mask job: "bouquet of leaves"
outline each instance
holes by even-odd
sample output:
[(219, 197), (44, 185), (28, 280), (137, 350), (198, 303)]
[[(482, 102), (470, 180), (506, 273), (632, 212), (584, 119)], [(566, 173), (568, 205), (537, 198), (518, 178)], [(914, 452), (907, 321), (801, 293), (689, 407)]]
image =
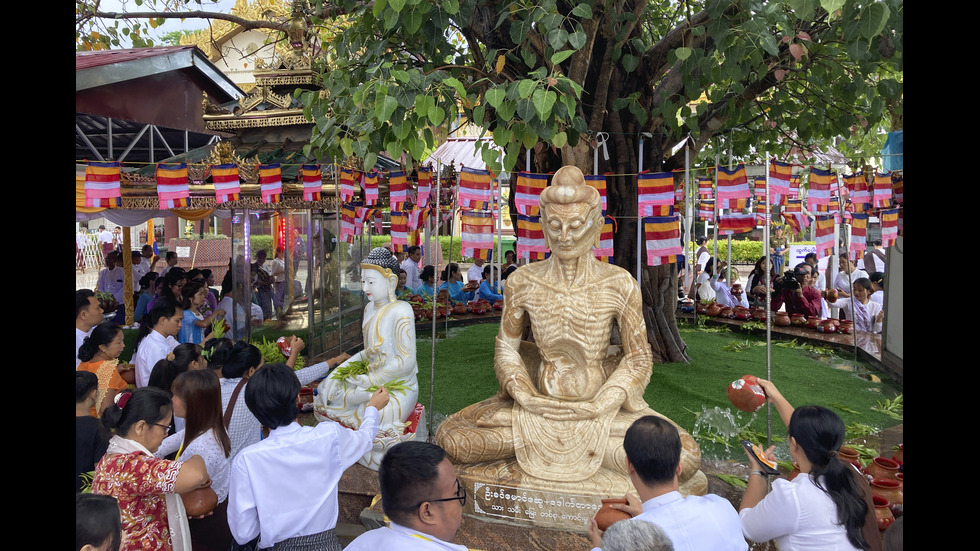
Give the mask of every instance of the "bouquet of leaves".
[[(278, 346), (276, 341), (269, 342), (264, 336), (261, 341), (253, 338), (250, 343), (258, 348), (262, 354), (265, 363), (285, 363), (288, 359), (281, 351)], [(305, 361), (302, 355), (298, 355), (295, 362), (294, 370), (302, 369), (305, 365)]]
[(345, 365), (340, 366), (334, 369), (331, 378), (335, 380), (339, 380), (343, 381), (349, 378), (355, 377), (359, 375), (366, 375), (369, 371), (369, 362), (365, 360), (357, 360), (349, 362)]
[[(405, 394), (409, 387), (406, 383), (406, 381), (400, 379), (383, 384), (389, 393), (400, 393)], [(380, 385), (373, 385), (367, 388), (367, 392), (374, 393), (380, 388)]]

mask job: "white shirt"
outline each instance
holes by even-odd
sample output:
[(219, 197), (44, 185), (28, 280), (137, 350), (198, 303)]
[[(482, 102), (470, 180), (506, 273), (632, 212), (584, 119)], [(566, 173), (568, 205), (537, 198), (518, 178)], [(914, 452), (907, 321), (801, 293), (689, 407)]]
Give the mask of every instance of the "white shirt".
[[(850, 293), (850, 288), (847, 277), (849, 275), (839, 271), (834, 282), (834, 287), (839, 290)], [(852, 282), (860, 278), (867, 278), (870, 276), (864, 270), (856, 269), (850, 274), (850, 281)]]
[(158, 277), (161, 278), (165, 276), (168, 271), (172, 268), (169, 264), (165, 264), (158, 274)]
[(475, 264), (469, 268), (467, 274), (467, 282), (471, 282), (473, 281), (478, 282), (482, 281), (483, 266), (476, 266)]
[(390, 526), (369, 530), (351, 542), (345, 549), (349, 551), (377, 551), (381, 550), (392, 551), (428, 551), (435, 550), (468, 551), (465, 546), (442, 541), (434, 536), (427, 534), (390, 522)]
[(139, 265), (142, 271), (143, 275), (147, 274), (151, 271), (150, 268), (151, 267), (149, 259), (145, 257), (141, 257)]
[[(224, 502), (228, 495), (230, 482), (230, 459), (224, 455), (224, 451), (213, 430), (209, 431), (194, 439), (188, 447), (181, 452), (179, 460), (183, 462), (195, 455), (201, 456), (205, 463), (207, 472), (212, 482), (211, 487), (217, 495), (219, 503)], [(176, 433), (165, 438), (154, 455), (159, 458), (164, 458), (168, 455), (179, 450), (184, 440), (185, 432), (182, 428)]]
[(94, 325), (88, 332), (84, 332), (76, 327), (76, 369), (81, 362), (78, 358), (78, 351), (81, 345), (83, 344), (86, 337), (89, 336), (94, 328)]
[(780, 551), (827, 551), (855, 549), (846, 538), (846, 529), (838, 524), (836, 506), (829, 495), (815, 485), (809, 474), (802, 474), (790, 481), (780, 478), (773, 481), (771, 492), (754, 507), (742, 509), (739, 513), (745, 538), (755, 542), (762, 542), (775, 539)]
[(149, 377), (153, 368), (158, 361), (165, 358), (179, 343), (171, 336), (165, 337), (155, 330), (151, 330), (149, 334), (140, 342), (136, 353), (131, 359), (136, 371), (136, 387), (141, 388), (147, 386)]
[(85, 249), (89, 243), (89, 239), (87, 235), (83, 232), (79, 231), (76, 235), (76, 246), (80, 249)]
[(401, 269), (406, 272), (406, 286), (414, 290), (418, 289), (422, 282), (419, 278), (418, 264), (409, 257), (400, 264)]
[(286, 277), (285, 267), (284, 260), (276, 258), (271, 261), (270, 266), (270, 276), (272, 276), (275, 283), (280, 283), (284, 282)]
[(733, 506), (726, 499), (714, 494), (699, 496), (692, 495), (685, 498), (676, 490), (648, 500), (642, 504), (643, 512), (635, 518), (658, 525), (672, 541), (675, 551), (744, 551), (749, 548), (742, 534), (743, 529), (738, 515)]
[(331, 421), (304, 428), (295, 422), (271, 431), (269, 437), (245, 449), (233, 460), (227, 517), (231, 533), (239, 543), (246, 543), (258, 535), (260, 548), (273, 547), (276, 543), (295, 537), (315, 534), (335, 528), (338, 516), (338, 483), (343, 472), (370, 450), (378, 428), (379, 411), (367, 406), (361, 427), (355, 432)]
[(104, 230), (98, 234), (98, 238), (100, 243), (113, 243), (113, 234), (107, 230)]
[[(261, 441), (261, 425), (246, 405), (245, 400), (246, 383), (239, 392), (229, 425), (227, 429), (231, 444), (230, 460), (233, 460), (244, 448)], [(321, 362), (295, 372), (302, 385), (306, 385), (318, 379), (325, 377), (330, 368), (327, 362)], [(242, 378), (222, 378), (220, 382), (222, 399), (222, 413), (226, 412), (235, 388)]]
[(123, 268), (116, 266), (111, 270), (104, 268), (100, 271), (96, 289), (99, 291), (111, 293), (119, 304), (123, 304), (123, 291), (124, 283), (123, 279), (124, 275)]

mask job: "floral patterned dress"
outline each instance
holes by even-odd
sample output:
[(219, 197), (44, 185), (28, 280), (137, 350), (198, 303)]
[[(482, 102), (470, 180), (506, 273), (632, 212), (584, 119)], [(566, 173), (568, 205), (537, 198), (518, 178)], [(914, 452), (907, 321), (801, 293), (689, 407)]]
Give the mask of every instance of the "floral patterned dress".
[(173, 493), (181, 463), (149, 456), (139, 452), (107, 455), (96, 465), (92, 486), (92, 493), (114, 496), (118, 501), (122, 519), (122, 534), (121, 551), (144, 551), (171, 550), (172, 546), (165, 497), (165, 493)]

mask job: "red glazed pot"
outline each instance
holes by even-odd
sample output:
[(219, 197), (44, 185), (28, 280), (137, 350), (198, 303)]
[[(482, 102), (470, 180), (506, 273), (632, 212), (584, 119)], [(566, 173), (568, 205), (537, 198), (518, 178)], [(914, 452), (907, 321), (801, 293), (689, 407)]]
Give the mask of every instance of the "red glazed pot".
[(902, 485), (898, 480), (889, 478), (874, 478), (871, 482), (871, 486), (872, 494), (887, 499), (893, 507), (903, 504), (903, 492)]
[(837, 331), (837, 324), (831, 319), (823, 320), (817, 330), (824, 333), (833, 333)]
[(791, 314), (791, 324), (794, 326), (801, 326), (806, 327), (807, 323), (806, 317), (802, 314), (798, 313)]
[(616, 522), (631, 518), (630, 514), (611, 507), (612, 504), (619, 504), (624, 505), (628, 502), (622, 498), (602, 499), (602, 506), (596, 514), (595, 519), (600, 531), (604, 531)]
[(889, 501), (882, 497), (874, 495), (873, 499), (878, 527), (880, 531), (886, 530), (894, 521), (894, 516), (891, 510)]
[(789, 314), (785, 312), (776, 312), (774, 318), (773, 323), (775, 326), (786, 327), (792, 324)]
[(881, 457), (876, 457), (865, 467), (864, 472), (869, 475), (875, 478), (888, 478), (895, 479), (898, 472), (899, 466), (897, 462), (887, 458)]
[(819, 330), (819, 326), (822, 324), (823, 320), (818, 316), (812, 316), (807, 319), (807, 327), (810, 329)]
[(726, 307), (721, 307), (721, 311), (719, 312), (718, 317), (727, 318), (731, 318), (732, 316), (732, 308), (730, 307), (724, 306)]
[(727, 389), (727, 396), (730, 402), (740, 410), (752, 413), (758, 410), (765, 403), (765, 394), (756, 377), (752, 375), (744, 375), (739, 379), (732, 382)]
[(838, 332), (845, 334), (849, 334), (853, 332), (853, 320), (841, 320), (840, 325), (838, 328)]

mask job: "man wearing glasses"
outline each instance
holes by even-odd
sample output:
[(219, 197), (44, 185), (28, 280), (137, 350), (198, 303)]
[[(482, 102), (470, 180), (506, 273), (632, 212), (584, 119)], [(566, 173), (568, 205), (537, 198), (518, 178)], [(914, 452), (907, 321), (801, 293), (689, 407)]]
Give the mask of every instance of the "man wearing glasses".
[(436, 445), (419, 441), (407, 441), (392, 447), (383, 458), (378, 472), (384, 511), (391, 521), (390, 526), (368, 531), (357, 538), (344, 549), (348, 551), (376, 551), (383, 550), (418, 551), (438, 550), (467, 551), (467, 547), (451, 543), (461, 523), (462, 513), (467, 497), (444, 450)]

